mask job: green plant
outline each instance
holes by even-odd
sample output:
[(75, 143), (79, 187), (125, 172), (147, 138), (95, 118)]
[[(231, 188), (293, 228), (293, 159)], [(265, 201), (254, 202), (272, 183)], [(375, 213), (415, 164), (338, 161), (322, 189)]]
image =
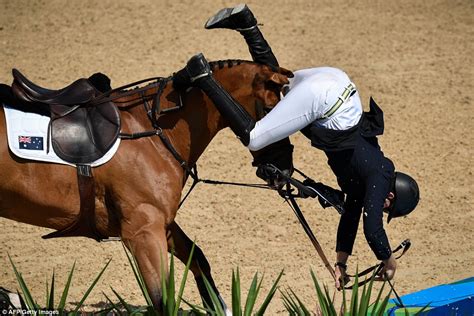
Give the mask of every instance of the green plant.
[[(374, 273), (368, 283), (364, 283), (360, 297), (359, 296), (359, 280), (356, 273), (349, 307), (347, 309), (346, 296), (346, 290), (342, 289), (343, 300), (339, 315), (348, 315), (383, 315), (390, 297), (391, 291), (382, 299), (382, 295), (385, 285), (385, 281), (379, 292), (376, 299), (372, 305), (370, 303), (375, 275)], [(319, 305), (317, 308), (319, 315), (337, 316), (338, 314), (332, 298), (326, 285), (322, 289), (313, 271), (311, 269), (311, 275), (316, 292)], [(305, 316), (311, 315), (308, 309), (295, 293), (291, 289), (287, 289), (286, 292), (282, 292), (282, 297), (284, 305), (290, 315)]]
[[(21, 306), (23, 310), (39, 313), (40, 310), (58, 311), (61, 314), (65, 313), (65, 308), (70, 287), (76, 263), (74, 262), (70, 272), (65, 286), (63, 290), (59, 304), (54, 308), (55, 284), (55, 274), (53, 270), (50, 289), (46, 281), (46, 296), (44, 307), (41, 307), (33, 297), (22, 275), (16, 267), (10, 255), (8, 253), (8, 257), (12, 266), (18, 283), (22, 292), (23, 296), (20, 297)], [(80, 309), (91, 292), (110, 263), (111, 259), (110, 259), (89, 287), (76, 307), (72, 312), (73, 315), (78, 314)]]
[[(241, 283), (239, 269), (238, 269), (232, 273), (232, 314), (235, 316), (248, 316), (253, 315), (260, 316), (264, 314), (271, 301), (272, 300), (277, 289), (278, 284), (283, 274), (283, 271), (281, 271), (264, 300), (261, 306), (255, 309), (255, 305), (262, 285), (263, 277), (262, 277), (259, 282), (257, 273), (255, 273), (246, 298), (244, 307), (242, 305), (243, 301), (241, 298)], [(212, 300), (213, 305), (211, 310), (209, 307), (205, 311), (220, 316), (226, 315), (223, 309), (217, 296), (207, 280), (205, 280), (206, 286)]]
[(118, 298), (119, 303), (115, 303), (104, 294), (109, 302), (112, 306), (112, 310), (119, 314), (122, 314), (121, 306), (125, 309), (126, 313), (130, 315), (142, 314), (153, 315), (161, 315), (161, 314), (169, 316), (187, 315), (192, 312), (195, 315), (201, 315), (198, 307), (191, 307), (194, 309), (190, 312), (181, 310), (182, 297), (186, 283), (192, 256), (194, 252), (194, 244), (193, 244), (189, 258), (185, 268), (182, 280), (178, 291), (176, 291), (174, 260), (174, 256), (172, 252), (169, 268), (169, 276), (167, 280), (166, 274), (163, 268), (165, 264), (162, 264), (162, 305), (160, 311), (155, 310), (150, 296), (148, 292), (142, 275), (139, 269), (134, 255), (128, 251), (123, 242), (122, 245), (139, 287), (147, 305), (143, 307), (134, 308), (129, 304), (112, 288), (113, 293)]
[[(373, 292), (372, 292), (375, 279), (375, 271), (369, 280), (364, 280), (361, 294), (359, 295), (360, 285), (357, 271), (352, 288), (352, 292), (349, 306), (347, 306), (346, 289), (342, 290), (343, 301), (339, 311), (339, 315), (362, 316), (370, 315), (373, 316), (383, 316), (387, 310), (389, 299), (392, 293), (392, 289), (390, 289), (387, 295), (383, 296), (384, 289), (386, 282), (383, 283), (374, 301), (370, 303)], [(311, 269), (311, 275), (316, 292), (319, 305), (316, 307), (317, 315), (338, 316), (334, 302), (329, 293), (328, 287), (324, 284), (323, 291), (313, 271)], [(286, 289), (282, 294), (283, 303), (290, 316), (308, 316), (313, 315), (305, 305), (291, 289)], [(417, 311), (414, 315), (419, 315), (425, 311), (428, 307), (428, 305)], [(408, 309), (401, 306), (406, 315), (413, 315)]]
[[(191, 304), (182, 298), (191, 261), (194, 251), (194, 244), (193, 246), (188, 261), (186, 265), (181, 283), (178, 291), (176, 291), (174, 259), (172, 254), (170, 261), (168, 282), (166, 279), (164, 269), (161, 270), (162, 276), (163, 305), (160, 311), (155, 310), (149, 295), (133, 254), (130, 254), (124, 244), (123, 247), (135, 277), (147, 305), (143, 307), (133, 308), (114, 290), (112, 290), (120, 303), (115, 303), (106, 296), (114, 311), (119, 314), (122, 314), (121, 305), (127, 314), (139, 314), (156, 315), (160, 314), (168, 316), (189, 315), (209, 315), (224, 316), (226, 315), (218, 296), (213, 289), (208, 280), (204, 276), (204, 283), (211, 299), (211, 306), (202, 306)], [(259, 280), (257, 272), (254, 276), (245, 301), (245, 305), (242, 306), (243, 301), (241, 295), (241, 283), (239, 269), (232, 272), (232, 312), (234, 316), (248, 316), (253, 315), (260, 316), (264, 314), (274, 296), (279, 282), (284, 272), (281, 271), (264, 300), (261, 306), (257, 308), (255, 306), (262, 285), (263, 277)], [(181, 308), (181, 301), (189, 306), (192, 310), (186, 311)]]

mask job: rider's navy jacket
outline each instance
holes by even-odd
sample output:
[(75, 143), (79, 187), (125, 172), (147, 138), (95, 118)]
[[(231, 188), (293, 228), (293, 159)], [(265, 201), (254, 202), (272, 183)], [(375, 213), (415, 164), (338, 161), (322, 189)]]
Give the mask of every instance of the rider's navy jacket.
[(385, 157), (378, 144), (376, 136), (382, 134), (384, 128), (382, 111), (371, 98), (370, 107), (370, 112), (364, 112), (358, 126), (346, 131), (338, 131), (319, 128), (314, 124), (307, 127), (303, 132), (306, 136), (310, 138), (313, 146), (324, 150), (328, 158), (328, 163), (336, 176), (339, 186), (346, 195), (345, 212), (341, 217), (338, 229), (336, 251), (343, 251), (351, 254), (361, 214), (363, 214), (364, 232), (366, 238), (377, 259), (384, 260), (390, 257), (391, 251), (387, 236), (383, 227), (383, 207), (385, 199), (392, 188), (395, 175), (393, 162)]

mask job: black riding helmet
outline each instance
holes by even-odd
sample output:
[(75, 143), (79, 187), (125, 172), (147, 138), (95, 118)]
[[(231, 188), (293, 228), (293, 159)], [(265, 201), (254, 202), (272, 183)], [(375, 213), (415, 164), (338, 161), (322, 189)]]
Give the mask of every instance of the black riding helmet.
[(417, 183), (413, 178), (408, 175), (401, 172), (395, 172), (395, 177), (393, 187), (394, 187), (393, 191), (395, 196), (393, 200), (389, 209), (389, 214), (387, 222), (389, 223), (392, 218), (398, 217), (405, 216), (412, 212), (418, 204), (419, 200), (419, 189)]

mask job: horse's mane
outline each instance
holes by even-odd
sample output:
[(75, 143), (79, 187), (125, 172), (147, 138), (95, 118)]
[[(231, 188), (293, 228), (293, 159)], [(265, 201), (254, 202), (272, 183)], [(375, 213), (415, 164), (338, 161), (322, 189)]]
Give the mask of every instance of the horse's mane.
[(215, 69), (216, 68), (221, 69), (226, 68), (224, 67), (230, 68), (236, 65), (239, 65), (244, 63), (256, 65), (264, 65), (270, 67), (272, 71), (277, 72), (281, 71), (277, 67), (269, 64), (264, 64), (252, 61), (236, 59), (230, 59), (226, 60), (222, 60), (209, 62), (211, 69)]
[[(246, 60), (234, 59), (230, 59), (226, 60), (221, 60), (208, 62), (212, 70), (218, 69), (229, 68), (246, 63), (251, 64), (256, 64), (255, 62)], [(121, 90), (123, 92), (131, 91), (150, 87), (150, 88), (155, 87), (158, 85), (159, 81), (165, 81), (166, 83), (171, 82), (175, 74), (174, 72), (172, 76), (164, 77), (158, 77), (156, 78), (157, 80), (147, 84), (145, 86), (141, 87), (137, 86), (127, 89)]]
[(221, 69), (226, 67), (231, 68), (236, 65), (241, 65), (239, 64), (246, 63), (252, 64), (255, 62), (245, 60), (233, 59), (227, 59), (229, 60), (225, 60), (213, 61), (209, 62), (209, 64), (211, 68), (212, 69), (216, 68)]

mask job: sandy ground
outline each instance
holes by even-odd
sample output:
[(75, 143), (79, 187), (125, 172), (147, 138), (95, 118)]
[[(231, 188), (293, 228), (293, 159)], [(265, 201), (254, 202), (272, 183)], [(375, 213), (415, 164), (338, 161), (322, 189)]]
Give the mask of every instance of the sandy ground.
[[(409, 237), (413, 243), (412, 250), (400, 261), (396, 277), (396, 288), (402, 294), (474, 275), (473, 214), (473, 82), (474, 5), (472, 1), (435, 0), (427, 1), (293, 1), (249, 1), (281, 65), (293, 70), (310, 66), (331, 65), (344, 69), (358, 86), (365, 105), (372, 94), (385, 111), (386, 133), (380, 140), (385, 153), (394, 161), (398, 169), (412, 174), (419, 182), (422, 198), (418, 208), (409, 218), (394, 221), (386, 227), (392, 246)], [(100, 71), (110, 75), (114, 86), (157, 75), (166, 76), (181, 68), (190, 56), (201, 50), (211, 60), (234, 58), (250, 59), (245, 43), (236, 32), (221, 30), (205, 31), (202, 26), (208, 17), (223, 6), (233, 6), (235, 2), (210, 0), (196, 1), (0, 1), (0, 82), (11, 83), (11, 68), (16, 67), (44, 87), (59, 88), (78, 78)], [(178, 214), (177, 220), (191, 238), (196, 239), (211, 261), (216, 282), (229, 302), (231, 270), (240, 267), (244, 289), (248, 288), (254, 272), (266, 273), (262, 290), (268, 290), (272, 281), (283, 268), (285, 272), (281, 285), (291, 287), (310, 306), (315, 307), (315, 296), (309, 272), (312, 267), (322, 281), (331, 285), (330, 278), (290, 210), (275, 193), (250, 189), (199, 185)], [(90, 310), (100, 308), (105, 300), (102, 291), (112, 297), (110, 285), (134, 305), (143, 304), (142, 299), (119, 243), (99, 243), (81, 238), (43, 241), (40, 237), (49, 230), (0, 219), (0, 286), (13, 289), (18, 287), (7, 257), (9, 253), (39, 301), (43, 301), (45, 282), (55, 269), (59, 286), (64, 284), (67, 272), (75, 260), (78, 264), (69, 301), (76, 303), (109, 258), (113, 262), (88, 300)], [(199, 162), (201, 176), (232, 181), (256, 182), (249, 153), (227, 129), (215, 138)], [(335, 179), (328, 168), (324, 154), (314, 149), (300, 134), (291, 138), (295, 146), (295, 165), (314, 178), (335, 186)], [(322, 210), (315, 200), (304, 200), (301, 205), (320, 241), (332, 260), (338, 216), (334, 210)], [(375, 259), (360, 232), (350, 264), (350, 270), (376, 263)], [(200, 303), (192, 280), (185, 294), (190, 301)], [(285, 313), (278, 297), (270, 306), (268, 314)]]

